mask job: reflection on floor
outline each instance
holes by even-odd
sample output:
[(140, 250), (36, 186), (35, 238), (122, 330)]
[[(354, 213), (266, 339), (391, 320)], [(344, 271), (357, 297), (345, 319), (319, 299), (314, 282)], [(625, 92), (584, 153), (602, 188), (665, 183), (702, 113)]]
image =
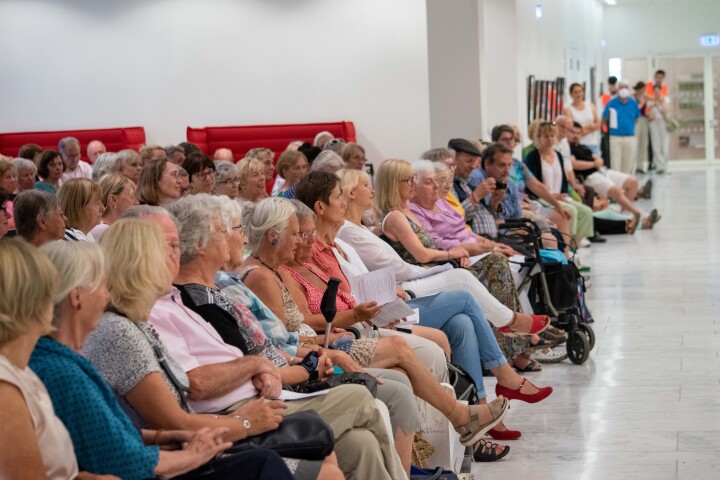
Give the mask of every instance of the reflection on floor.
[[(513, 401), (505, 422), (509, 428), (522, 430), (521, 440), (507, 442), (512, 448), (510, 459), (492, 464), (475, 464), (475, 479), (535, 479), (540, 480), (615, 479), (720, 479), (720, 317), (716, 313), (720, 306), (720, 193), (720, 170), (707, 169), (653, 177), (655, 184), (652, 200), (638, 203), (644, 212), (656, 206), (664, 216), (653, 231), (639, 231), (633, 236), (612, 236), (607, 243), (580, 250), (585, 264), (592, 264), (592, 286), (588, 293), (588, 301), (596, 322), (597, 344), (587, 363), (579, 367), (566, 361), (558, 365), (546, 365), (543, 372), (526, 374), (534, 383), (554, 386), (554, 394), (540, 404), (530, 405)], [(486, 391), (494, 392), (494, 379), (486, 379)]]

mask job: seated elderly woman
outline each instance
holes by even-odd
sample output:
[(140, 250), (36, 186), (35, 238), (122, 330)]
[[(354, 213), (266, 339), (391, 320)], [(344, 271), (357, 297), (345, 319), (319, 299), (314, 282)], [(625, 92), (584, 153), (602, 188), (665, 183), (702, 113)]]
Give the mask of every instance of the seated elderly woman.
[[(207, 478), (239, 478), (238, 471), (243, 468), (252, 468), (253, 463), (244, 454), (233, 454), (212, 460), (230, 446), (223, 438), (228, 432), (227, 428), (205, 428), (198, 431), (174, 430), (167, 431), (142, 429), (126, 415), (113, 392), (90, 363), (82, 355), (82, 347), (87, 337), (95, 327), (108, 299), (106, 285), (106, 262), (103, 252), (97, 245), (86, 242), (66, 242), (56, 241), (42, 247), (61, 276), (56, 292), (52, 333), (38, 341), (29, 364), (46, 386), (58, 416), (69, 431), (77, 460), (80, 469), (111, 474), (126, 479), (144, 479), (160, 476), (186, 479)], [(278, 471), (282, 478), (292, 478), (274, 452), (261, 453), (263, 460), (258, 468)], [(160, 233), (160, 245), (165, 249), (164, 239)], [(252, 477), (259, 478), (261, 473), (256, 471)], [(166, 257), (160, 257), (159, 262), (164, 263)]]
[(53, 150), (49, 150), (42, 153), (38, 166), (38, 175), (42, 180), (34, 185), (36, 189), (48, 192), (55, 195), (60, 188), (60, 184), (65, 168), (62, 158), (59, 152)]
[(260, 160), (263, 164), (264, 168), (263, 172), (266, 184), (266, 194), (269, 194), (273, 190), (275, 182), (275, 171), (274, 152), (268, 148), (260, 147), (250, 149), (246, 154), (246, 158)]
[[(462, 246), (458, 245), (446, 250), (437, 248), (433, 239), (424, 229), (421, 222), (409, 207), (410, 200), (415, 194), (417, 178), (409, 162), (399, 159), (391, 159), (383, 162), (378, 170), (377, 185), (374, 203), (378, 217), (382, 219), (381, 228), (393, 249), (408, 263), (429, 264), (455, 259), (459, 261), (461, 266), (468, 269), (499, 301), (513, 311), (517, 311), (519, 301), (507, 260), (504, 255), (492, 254), (471, 265), (468, 251)], [(531, 334), (539, 333), (549, 325), (549, 317), (536, 315), (526, 316), (515, 315), (515, 321), (499, 329), (503, 333), (514, 334), (527, 332)], [(532, 325), (523, 327), (523, 322), (529, 319)]]
[(278, 173), (278, 179), (282, 179), (282, 182), (275, 181), (277, 186), (279, 182), (279, 187), (271, 193), (274, 196), (285, 197), (285, 193), (295, 185), (300, 179), (306, 175), (309, 167), (308, 161), (304, 154), (296, 150), (287, 150), (280, 155), (276, 166)]
[(21, 239), (11, 239), (0, 242), (0, 296), (3, 300), (0, 304), (0, 395), (3, 405), (0, 409), (0, 423), (4, 432), (0, 437), (0, 477), (7, 479), (43, 478), (58, 479), (92, 478), (78, 475), (78, 466), (69, 433), (55, 413), (48, 392), (34, 372), (28, 368), (28, 362), (38, 340), (52, 331), (52, 299), (58, 284), (57, 271), (44, 254)]
[[(184, 368), (190, 380), (190, 405), (197, 412), (226, 411), (245, 404), (258, 396), (276, 398), (280, 395), (282, 383), (298, 384), (312, 379), (323, 379), (331, 370), (327, 355), (312, 352), (293, 366), (287, 366), (287, 357), (266, 340), (261, 328), (253, 328), (255, 321), (242, 305), (228, 298), (214, 286), (213, 276), (229, 257), (227, 240), (220, 214), (220, 208), (215, 198), (197, 194), (168, 205), (169, 210), (176, 215), (182, 236), (165, 220), (166, 239), (181, 247), (181, 267), (176, 279), (183, 296), (176, 291), (158, 301), (151, 314), (152, 322)], [(403, 474), (401, 464), (391, 445), (391, 440), (369, 391), (361, 385), (342, 385), (331, 389), (325, 396), (289, 402), (285, 414), (314, 409), (330, 426), (335, 436), (335, 447), (342, 472), (354, 478), (400, 478)], [(279, 369), (275, 362), (286, 365)], [(227, 344), (223, 336), (234, 343)]]
[(118, 161), (123, 161), (124, 169), (122, 174), (132, 181), (137, 186), (139, 183), (140, 175), (143, 165), (143, 160), (139, 153), (132, 149), (124, 149), (117, 152), (119, 159)]
[(33, 161), (23, 158), (15, 158), (12, 162), (16, 169), (18, 185), (17, 190), (18, 193), (35, 188), (35, 178), (37, 174), (37, 167)]
[(140, 174), (140, 178), (137, 192), (137, 196), (140, 204), (147, 205), (159, 206), (181, 197), (181, 181), (178, 166), (171, 162), (167, 158), (155, 159), (157, 160), (146, 161)]
[[(170, 291), (172, 279), (178, 267), (178, 253), (168, 246), (162, 228), (155, 222), (127, 219), (123, 219), (106, 232), (99, 242), (109, 261), (107, 285), (110, 298), (109, 307), (100, 319), (98, 326), (88, 337), (83, 346), (84, 353), (116, 394), (122, 396), (132, 407), (146, 425), (159, 429), (199, 431), (204, 428), (226, 428), (225, 440), (233, 442), (277, 428), (282, 419), (283, 402), (251, 402), (224, 416), (195, 415), (188, 410), (183, 389), (188, 389), (187, 375), (171, 356), (148, 321), (149, 313), (156, 301)], [(248, 430), (239, 419), (253, 419), (252, 427)]]
[(251, 202), (255, 202), (268, 196), (265, 187), (266, 187), (265, 166), (261, 160), (247, 157), (241, 160), (236, 164), (238, 168), (239, 192), (237, 197)]
[(21, 193), (17, 196), (14, 205), (17, 218), (16, 228), (17, 234), (36, 246), (40, 246), (48, 242), (63, 239), (65, 232), (66, 218), (56, 196), (40, 190), (29, 190)]
[(138, 205), (138, 201), (135, 195), (135, 184), (128, 178), (118, 174), (111, 173), (103, 176), (98, 184), (101, 194), (101, 202), (105, 209), (100, 223), (93, 228), (90, 233), (96, 241), (98, 240), (105, 230), (117, 220), (123, 212), (135, 205)]
[(106, 152), (97, 157), (93, 165), (92, 180), (97, 182), (105, 175), (109, 173), (113, 173), (121, 175), (124, 175), (125, 171), (125, 158), (120, 156), (118, 153), (110, 152)]
[(191, 153), (184, 161), (182, 166), (187, 172), (189, 176), (189, 182), (191, 189), (191, 194), (208, 193), (212, 193), (215, 186), (215, 172), (216, 168), (215, 164), (211, 158), (205, 154)]
[[(249, 245), (253, 255), (247, 259), (239, 278), (282, 320), (290, 331), (298, 331), (305, 321), (316, 321), (317, 317), (309, 312), (304, 295), (288, 270), (278, 268), (294, 260), (296, 251), (301, 244), (298, 220), (291, 203), (283, 199), (271, 198), (261, 202), (254, 208), (248, 208), (246, 227), (249, 231)], [(489, 404), (467, 407), (452, 399), (418, 358), (402, 337), (390, 336), (377, 339), (363, 339), (354, 341), (358, 346), (354, 353), (351, 345), (349, 354), (363, 366), (372, 366), (378, 368), (399, 368), (407, 374), (416, 395), (436, 408), (445, 415), (461, 435), (460, 440), (464, 445), (472, 445), (484, 434), (500, 422), (507, 407), (507, 399), (499, 397)], [(369, 320), (378, 310), (372, 302), (357, 308), (339, 312), (337, 318), (357, 315), (355, 322)]]
[(75, 241), (95, 241), (90, 232), (100, 222), (105, 209), (101, 201), (101, 192), (99, 186), (91, 180), (86, 178), (74, 178), (65, 182), (58, 193), (58, 199), (66, 218), (65, 239)]
[(167, 158), (165, 151), (162, 146), (158, 145), (146, 145), (140, 149), (139, 153), (142, 158), (144, 163), (147, 163), (152, 160), (156, 160), (164, 158)]
[(226, 196), (234, 200), (238, 195), (239, 189), (238, 170), (236, 165), (229, 161), (215, 161), (215, 181), (213, 194), (217, 195)]
[(17, 172), (15, 167), (10, 160), (0, 159), (0, 188), (4, 189), (8, 194), (8, 198), (4, 203), (5, 208), (8, 216), (8, 227), (10, 231), (15, 231), (15, 225), (13, 217), (13, 201), (16, 195), (16, 191), (18, 187), (17, 176)]
[(346, 164), (346, 168), (358, 170), (364, 170), (367, 160), (365, 150), (361, 145), (354, 143), (347, 143), (342, 151), (342, 158)]

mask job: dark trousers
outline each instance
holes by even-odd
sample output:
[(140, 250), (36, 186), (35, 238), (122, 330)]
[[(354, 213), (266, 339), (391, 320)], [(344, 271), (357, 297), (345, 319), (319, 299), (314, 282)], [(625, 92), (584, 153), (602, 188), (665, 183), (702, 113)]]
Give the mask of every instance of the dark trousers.
[(178, 480), (233, 480), (237, 479), (248, 480), (295, 480), (293, 476), (280, 456), (272, 450), (262, 449), (253, 449), (229, 454), (213, 460), (195, 470), (174, 478)]

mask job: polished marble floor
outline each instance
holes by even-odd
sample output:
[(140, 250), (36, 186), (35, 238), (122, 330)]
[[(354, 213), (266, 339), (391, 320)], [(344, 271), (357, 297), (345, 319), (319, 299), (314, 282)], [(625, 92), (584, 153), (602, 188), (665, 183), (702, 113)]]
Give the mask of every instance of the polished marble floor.
[[(542, 372), (526, 375), (538, 385), (552, 385), (556, 392), (540, 404), (530, 405), (513, 401), (505, 422), (510, 428), (522, 430), (523, 438), (511, 442), (511, 455), (506, 461), (475, 465), (475, 479), (532, 479), (536, 480), (623, 479), (673, 480), (678, 479), (720, 479), (720, 314), (720, 241), (720, 170), (711, 168), (692, 171), (677, 171), (662, 177), (654, 176), (653, 199), (639, 202), (640, 209), (658, 208), (663, 217), (653, 231), (639, 231), (633, 236), (613, 236), (607, 243), (580, 250), (583, 262), (592, 265), (592, 285), (586, 298), (594, 316), (598, 342), (586, 364), (578, 366), (566, 361), (557, 365), (546, 365)], [(494, 380), (487, 379), (487, 391), (494, 391)]]

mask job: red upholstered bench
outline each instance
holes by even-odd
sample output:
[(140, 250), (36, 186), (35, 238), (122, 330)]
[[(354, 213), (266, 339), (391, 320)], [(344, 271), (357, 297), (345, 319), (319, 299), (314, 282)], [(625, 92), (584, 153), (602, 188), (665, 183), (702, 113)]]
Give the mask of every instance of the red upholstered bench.
[(235, 161), (242, 159), (247, 151), (253, 148), (263, 147), (273, 150), (276, 160), (291, 141), (300, 140), (312, 142), (316, 134), (322, 131), (328, 131), (338, 138), (342, 138), (347, 142), (356, 142), (355, 128), (353, 122), (344, 121), (340, 122), (303, 124), (241, 126), (209, 127), (199, 128), (187, 127), (187, 141), (196, 144), (205, 153), (212, 156), (218, 148), (227, 148), (232, 149)]
[(124, 127), (120, 128), (79, 130), (9, 133), (0, 133), (0, 154), (13, 157), (17, 156), (19, 148), (24, 144), (33, 143), (40, 145), (44, 149), (57, 150), (60, 139), (69, 136), (77, 138), (81, 144), (82, 159), (87, 161), (86, 150), (87, 144), (93, 140), (99, 140), (103, 142), (109, 151), (114, 152), (130, 148), (138, 151), (145, 143), (145, 132), (143, 127)]

